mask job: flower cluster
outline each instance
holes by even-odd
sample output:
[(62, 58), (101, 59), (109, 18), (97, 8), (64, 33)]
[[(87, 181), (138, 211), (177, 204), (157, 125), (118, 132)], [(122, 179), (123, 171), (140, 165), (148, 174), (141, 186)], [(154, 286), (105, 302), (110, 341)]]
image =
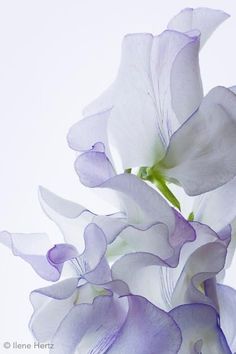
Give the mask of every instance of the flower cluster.
[[(31, 265), (40, 276), (55, 284), (32, 291), (30, 297), (34, 310), (29, 327), (38, 342), (50, 342), (54, 344), (53, 354), (119, 354), (195, 354), (228, 354), (236, 352), (236, 290), (222, 284), (226, 268), (231, 265), (236, 243), (234, 227), (236, 218), (236, 156), (234, 146), (236, 139), (236, 88), (215, 87), (204, 97), (199, 68), (199, 52), (212, 33), (229, 16), (221, 11), (204, 8), (188, 9), (182, 11), (170, 21), (166, 30), (157, 37), (147, 33), (127, 35), (123, 41), (121, 63), (116, 79), (106, 92), (84, 110), (84, 117), (69, 130), (68, 139), (69, 146), (78, 152), (75, 164), (75, 169), (83, 185), (107, 192), (119, 205), (119, 211), (109, 215), (98, 215), (78, 204), (64, 199), (41, 187), (39, 194), (41, 206), (50, 219), (58, 225), (66, 242), (52, 245), (45, 234), (12, 234), (6, 231), (0, 232), (0, 241)], [(187, 219), (181, 213), (181, 202), (174, 194), (172, 184), (177, 184), (190, 196), (194, 196), (194, 206)]]

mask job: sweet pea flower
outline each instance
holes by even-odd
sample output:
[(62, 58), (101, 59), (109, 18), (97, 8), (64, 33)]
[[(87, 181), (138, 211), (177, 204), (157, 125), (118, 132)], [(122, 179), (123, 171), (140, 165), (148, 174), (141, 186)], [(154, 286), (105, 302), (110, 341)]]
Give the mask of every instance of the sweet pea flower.
[[(208, 348), (206, 353), (214, 353), (216, 347), (223, 352), (221, 346), (228, 346), (225, 338), (222, 345), (222, 338), (229, 337), (231, 333), (236, 333), (235, 325), (228, 327), (222, 327), (224, 331), (217, 325), (220, 308), (219, 301), (223, 302), (220, 307), (224, 309), (224, 302), (219, 297), (216, 280), (224, 268), (226, 259), (228, 245), (230, 241), (230, 232), (224, 232), (217, 234), (207, 226), (197, 222), (188, 223), (179, 213), (169, 206), (155, 190), (133, 175), (123, 174), (114, 177), (100, 185), (100, 188), (109, 188), (118, 193), (124, 208), (118, 215), (102, 216), (95, 215), (78, 205), (62, 199), (42, 188), (40, 196), (42, 207), (50, 218), (55, 221), (62, 231), (66, 240), (78, 245), (78, 236), (77, 231), (80, 223), (95, 222), (101, 227), (106, 235), (108, 246), (106, 256), (110, 264), (113, 264), (111, 269), (112, 279), (125, 282), (133, 295), (145, 298), (158, 308), (167, 312), (178, 308), (192, 318), (191, 305), (195, 310), (195, 304), (199, 304), (199, 309), (209, 309), (210, 319), (207, 327), (213, 334), (209, 343), (205, 337), (205, 326), (195, 320), (191, 333), (184, 333), (187, 342), (193, 343), (192, 334), (195, 338), (195, 328), (201, 327), (202, 348)], [(163, 221), (169, 229), (170, 235), (166, 234)], [(81, 221), (84, 212), (88, 221)], [(188, 304), (187, 310), (182, 306)], [(132, 268), (132, 273), (126, 270)], [(173, 226), (173, 216), (175, 221)]]
[[(236, 352), (236, 291), (228, 286), (221, 284), (225, 270), (231, 263), (236, 244), (236, 197), (236, 155), (233, 149), (236, 131), (236, 88), (216, 87), (203, 97), (199, 66), (199, 51), (213, 32), (228, 16), (221, 11), (201, 8), (184, 10), (171, 20), (166, 31), (158, 36), (147, 34), (126, 35), (123, 44), (121, 63), (117, 78), (105, 94), (85, 110), (85, 118), (73, 126), (68, 135), (68, 141), (71, 147), (81, 153), (76, 159), (75, 168), (83, 184), (111, 195), (114, 202), (118, 202), (118, 212), (108, 215), (100, 215), (79, 204), (62, 198), (42, 187), (38, 190), (40, 203), (47, 216), (60, 228), (64, 241), (53, 245), (46, 234), (16, 234), (5, 231), (0, 232), (0, 242), (12, 250), (13, 254), (28, 262), (38, 275), (54, 284), (32, 291), (30, 295), (33, 311), (29, 326), (34, 338), (40, 342), (49, 342), (54, 345), (49, 354), (187, 354), (232, 354)], [(196, 196), (193, 211), (187, 221), (149, 182), (153, 182), (173, 205), (180, 209), (178, 202), (166, 185), (166, 181), (182, 185), (187, 194)], [(132, 168), (139, 168), (138, 177), (131, 173)], [(121, 171), (117, 160), (117, 152), (121, 161)]]
[(83, 153), (77, 159), (75, 166), (82, 182), (88, 186), (95, 186), (114, 175), (116, 167), (113, 151), (116, 150), (120, 157), (123, 169), (146, 166), (147, 178), (152, 181), (162, 179), (182, 185), (188, 195), (197, 195), (215, 189), (232, 179), (236, 173), (235, 151), (231, 148), (234, 143), (236, 131), (236, 96), (232, 90), (224, 87), (216, 87), (203, 97), (199, 66), (199, 51), (216, 27), (229, 16), (220, 11), (203, 8), (197, 9), (185, 9), (170, 22), (167, 30), (158, 36), (147, 34), (135, 34), (126, 36), (123, 41), (121, 63), (116, 80), (106, 92), (85, 110), (85, 118), (73, 126), (68, 135), (69, 145), (74, 149)]
[[(137, 353), (143, 354), (156, 353), (157, 348), (161, 353), (172, 354), (176, 353), (180, 348), (182, 339), (180, 330), (171, 315), (157, 307), (141, 296), (136, 296), (131, 294), (128, 287), (124, 282), (117, 280), (112, 280), (108, 264), (105, 259), (106, 239), (101, 229), (91, 222), (85, 229), (84, 236), (85, 249), (81, 255), (73, 245), (67, 244), (57, 244), (48, 250), (46, 256), (33, 254), (29, 247), (33, 239), (28, 235), (12, 235), (6, 232), (0, 233), (0, 241), (12, 248), (15, 255), (19, 255), (28, 262), (30, 256), (30, 263), (39, 275), (48, 280), (55, 281), (54, 276), (45, 278), (45, 274), (50, 274), (50, 266), (53, 270), (57, 269), (60, 275), (65, 262), (71, 262), (74, 270), (70, 277), (50, 286), (35, 290), (31, 293), (30, 297), (34, 310), (29, 326), (36, 340), (43, 342), (47, 341), (53, 344), (53, 349), (49, 352), (55, 354), (90, 353), (116, 353), (120, 350), (124, 353), (130, 353), (132, 349)], [(17, 243), (28, 238), (28, 250), (20, 251)], [(38, 235), (34, 238), (45, 243), (44, 235)], [(40, 263), (36, 260), (40, 256)], [(141, 336), (145, 332), (145, 337)], [(45, 266), (47, 262), (47, 270)]]

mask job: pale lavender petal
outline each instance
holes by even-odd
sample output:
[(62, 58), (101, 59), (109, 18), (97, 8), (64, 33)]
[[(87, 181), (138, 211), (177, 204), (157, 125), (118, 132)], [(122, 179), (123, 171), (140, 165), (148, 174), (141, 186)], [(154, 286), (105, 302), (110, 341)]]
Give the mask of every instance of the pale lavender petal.
[(168, 259), (168, 264), (172, 264), (170, 265), (174, 267), (179, 263), (180, 252), (183, 246), (184, 245), (188, 242), (192, 242), (196, 240), (196, 232), (193, 226), (178, 212), (174, 209), (175, 219), (175, 228), (173, 232), (169, 234), (169, 241), (174, 250), (174, 253), (172, 257)]
[(222, 330), (223, 330), (229, 345), (233, 353), (236, 352), (236, 290), (228, 286), (218, 284), (217, 286), (217, 290), (220, 312), (220, 322)]
[(82, 272), (84, 278), (91, 282), (102, 284), (107, 282), (111, 280), (111, 272), (109, 266), (105, 257), (107, 246), (106, 238), (102, 230), (95, 224), (91, 222), (85, 229), (84, 237), (85, 241), (85, 249), (82, 255), (79, 256), (78, 259)]
[(155, 190), (146, 183), (137, 177), (131, 174), (121, 174), (110, 179), (101, 185), (100, 188), (107, 188), (118, 193), (122, 204), (121, 207), (121, 211), (125, 211), (130, 224), (147, 224), (154, 221), (158, 221), (164, 223), (168, 226), (170, 232), (174, 231), (175, 221), (174, 212), (163, 197)]
[(220, 231), (233, 221), (236, 216), (236, 178), (233, 178), (232, 180), (219, 188), (206, 194), (197, 197), (194, 203), (194, 207), (193, 209), (195, 220), (199, 221), (208, 225), (212, 228), (217, 232)]
[(201, 34), (201, 46), (203, 46), (208, 39), (218, 26), (230, 16), (224, 12), (220, 10), (211, 9), (207, 8), (198, 8), (194, 9), (190, 8), (186, 8), (178, 14), (169, 22), (168, 27), (170, 29), (182, 32), (191, 32), (197, 29)]
[(104, 144), (100, 143), (96, 143), (92, 149), (82, 154), (76, 159), (75, 164), (75, 169), (79, 177), (82, 184), (89, 187), (94, 187), (98, 186), (116, 174), (112, 165), (105, 152)]
[(150, 60), (153, 38), (152, 34), (135, 34), (124, 37), (122, 48), (122, 55), (120, 67), (115, 85), (114, 106), (108, 121), (108, 138), (113, 144), (121, 158), (124, 169), (133, 167), (150, 166), (160, 159), (164, 154), (164, 146), (158, 130), (157, 113), (152, 81), (151, 80)]
[[(164, 260), (157, 256), (149, 253), (139, 252), (134, 253), (129, 253), (123, 256), (116, 261), (112, 266), (112, 278), (121, 280), (125, 282), (129, 287), (132, 294), (139, 295), (144, 297), (157, 306), (163, 309), (168, 310), (172, 307), (169, 303), (166, 294), (164, 286), (163, 279), (162, 268), (170, 267)], [(131, 270), (133, 271), (126, 271)]]
[(77, 250), (73, 245), (65, 244), (56, 244), (55, 246), (48, 251), (47, 256), (50, 262), (54, 264), (62, 264), (67, 261), (77, 257), (79, 255)]
[(111, 161), (110, 151), (107, 136), (107, 122), (110, 114), (110, 110), (103, 111), (99, 110), (95, 112), (96, 114), (87, 117), (79, 121), (71, 127), (67, 137), (68, 143), (71, 148), (78, 151), (83, 152), (91, 150), (96, 142), (101, 142), (104, 146), (108, 157)]
[[(173, 256), (169, 258), (165, 259), (160, 258), (156, 252), (156, 254), (140, 252), (126, 252), (126, 255), (116, 260), (112, 267), (112, 272), (113, 278), (125, 281), (133, 294), (144, 296), (150, 301), (162, 309), (169, 310), (174, 306), (176, 301), (182, 303), (195, 301), (196, 297), (201, 302), (201, 295), (196, 289), (201, 281), (216, 275), (217, 271), (219, 272), (224, 264), (224, 259), (226, 252), (226, 246), (224, 242), (220, 240), (215, 232), (206, 226), (195, 222), (191, 224), (195, 232), (185, 226), (185, 223), (178, 217), (180, 224), (176, 232), (176, 242)], [(214, 254), (210, 254), (209, 259), (204, 255), (204, 261), (201, 260), (202, 253), (204, 253), (204, 248), (201, 252), (198, 258), (198, 253), (202, 246), (211, 244), (218, 241), (218, 246), (209, 246), (208, 251), (216, 252), (219, 257), (214, 260)], [(181, 229), (187, 233), (188, 238), (184, 241), (184, 235), (181, 235)], [(132, 269), (132, 272), (127, 272), (127, 269)], [(207, 275), (208, 270), (213, 272)], [(192, 283), (191, 279), (196, 275)], [(200, 273), (205, 270), (204, 274)], [(197, 264), (195, 268), (195, 260)], [(155, 283), (152, 279), (156, 279)], [(204, 296), (202, 300), (206, 300)]]
[(70, 278), (48, 287), (35, 290), (31, 293), (30, 298), (34, 311), (30, 321), (29, 327), (33, 334), (36, 340), (40, 342), (44, 342), (50, 340), (55, 333), (59, 325), (63, 319), (71, 309), (74, 305), (77, 295), (76, 290), (78, 283), (78, 278)]
[(92, 221), (94, 214), (87, 210), (87, 209), (80, 205), (60, 197), (51, 192), (46, 189), (41, 187), (39, 191), (39, 197), (40, 203), (44, 211), (51, 220), (55, 222), (60, 229), (63, 235), (66, 242), (73, 245), (77, 248), (79, 252), (82, 252), (84, 248), (84, 240), (83, 236), (84, 230), (88, 223)]
[(235, 142), (236, 130), (236, 95), (229, 89), (222, 87), (215, 87), (204, 99), (200, 107), (172, 136), (170, 142), (166, 155), (160, 164), (161, 169), (163, 174), (172, 181), (178, 181), (189, 195), (197, 195), (214, 189), (230, 181), (236, 174), (236, 157), (233, 147)]
[(30, 264), (37, 274), (43, 278), (50, 281), (55, 281), (59, 279), (61, 271), (61, 267), (56, 267), (51, 264), (48, 260), (46, 256), (48, 249), (50, 249), (52, 245), (47, 235), (45, 234), (12, 234), (5, 231), (0, 233), (0, 242), (12, 250), (12, 253), (16, 256), (18, 256)]
[(175, 308), (169, 313), (175, 321), (181, 330), (183, 339), (179, 354), (193, 353), (196, 354), (232, 354), (225, 337), (219, 325), (219, 318), (217, 313), (213, 307), (203, 304), (192, 304), (190, 305), (183, 305)]
[(57, 244), (47, 252), (47, 259), (50, 264), (57, 269), (59, 274), (61, 274), (64, 264), (66, 261), (74, 259), (79, 255), (77, 250), (73, 245), (67, 244)]
[(129, 301), (129, 309), (126, 321), (120, 330), (116, 340), (107, 353), (112, 354), (120, 353), (125, 354), (133, 353), (138, 354), (156, 354), (157, 352), (163, 354), (176, 354), (180, 347), (182, 338), (180, 330), (171, 317), (165, 312), (159, 309), (142, 297), (132, 295), (128, 297)]
[(214, 283), (212, 283), (210, 288), (206, 288), (206, 295), (199, 290), (201, 285), (206, 282), (205, 287), (208, 283), (206, 281), (215, 277), (224, 267), (227, 251), (226, 247), (219, 242), (212, 242), (204, 245), (198, 248), (188, 259), (179, 278), (172, 295), (172, 304), (175, 306), (185, 303), (202, 303), (209, 304), (218, 308), (218, 304), (215, 295)]
[(86, 353), (102, 353), (106, 352), (115, 340), (120, 328), (124, 322), (126, 317), (127, 309), (126, 299), (115, 300), (110, 296), (97, 296), (92, 304), (81, 304), (73, 307), (73, 308), (64, 319), (61, 323), (57, 332), (53, 339), (54, 348), (56, 348), (49, 353), (62, 354), (73, 354), (76, 348), (79, 352)]
[(199, 106), (203, 96), (202, 86), (199, 67), (199, 37), (191, 37), (179, 32), (167, 30), (162, 33), (162, 34), (154, 38), (151, 55), (151, 71), (155, 96), (157, 111), (156, 119), (160, 128), (160, 132), (167, 148), (170, 137), (179, 127)]

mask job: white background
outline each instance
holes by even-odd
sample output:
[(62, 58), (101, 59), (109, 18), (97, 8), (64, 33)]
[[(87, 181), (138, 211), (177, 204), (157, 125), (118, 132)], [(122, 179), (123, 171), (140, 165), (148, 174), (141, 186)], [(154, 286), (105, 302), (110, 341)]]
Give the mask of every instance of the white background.
[[(80, 118), (82, 108), (104, 90), (115, 77), (119, 62), (121, 40), (126, 33), (139, 32), (150, 32), (157, 34), (163, 30), (171, 17), (185, 7), (213, 6), (232, 15), (215, 33), (201, 53), (201, 69), (205, 91), (216, 85), (232, 86), (236, 84), (236, 2), (231, 0), (210, 1), (156, 0), (92, 0), (0, 0), (0, 7), (0, 198), (0, 230), (6, 229), (13, 232), (47, 232), (53, 240), (59, 240), (59, 231), (47, 218), (40, 209), (37, 197), (37, 187), (41, 184), (60, 195), (78, 202), (94, 209), (99, 209), (99, 200), (93, 193), (80, 186), (73, 168), (74, 154), (67, 146), (66, 135), (70, 126)], [(45, 282), (35, 275), (29, 265), (11, 255), (10, 251), (0, 245), (0, 279), (1, 283), (0, 298), (0, 353), (46, 353), (48, 350), (4, 350), (1, 345), (4, 341), (24, 343), (34, 343), (27, 326), (32, 309), (27, 297), (32, 289), (43, 286)], [(234, 265), (227, 275), (226, 282), (236, 287), (236, 280), (233, 276), (236, 266), (236, 259)]]

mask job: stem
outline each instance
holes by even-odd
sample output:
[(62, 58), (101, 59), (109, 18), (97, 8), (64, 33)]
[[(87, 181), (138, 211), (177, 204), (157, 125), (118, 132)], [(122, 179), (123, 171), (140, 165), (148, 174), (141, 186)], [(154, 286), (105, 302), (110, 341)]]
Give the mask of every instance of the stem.
[(158, 189), (172, 205), (180, 211), (181, 211), (181, 209), (179, 201), (168, 187), (164, 178), (159, 174), (151, 168), (144, 167), (140, 167), (138, 174), (138, 178), (139, 177), (144, 180), (147, 180), (154, 184)]
[(163, 180), (155, 179), (151, 178), (153, 179), (149, 179), (159, 190), (166, 198), (170, 203), (180, 211), (181, 211), (181, 207), (180, 204), (178, 200), (168, 187), (165, 181)]

